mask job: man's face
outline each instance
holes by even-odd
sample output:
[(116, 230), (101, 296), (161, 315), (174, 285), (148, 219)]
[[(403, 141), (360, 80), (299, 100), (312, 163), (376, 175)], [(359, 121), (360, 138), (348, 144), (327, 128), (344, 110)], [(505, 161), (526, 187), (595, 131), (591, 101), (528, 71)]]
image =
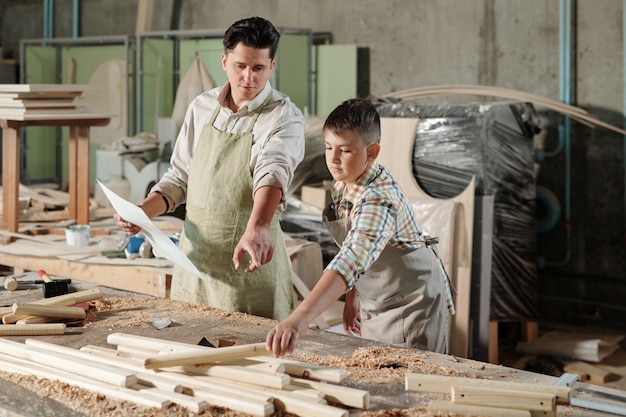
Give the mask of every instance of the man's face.
[(269, 58), (269, 48), (263, 49), (257, 49), (249, 47), (239, 43), (233, 50), (226, 54), (222, 54), (222, 65), (227, 75), (228, 80), (230, 84), (232, 97), (237, 107), (241, 107), (254, 98), (263, 90), (273, 71), (275, 61)]

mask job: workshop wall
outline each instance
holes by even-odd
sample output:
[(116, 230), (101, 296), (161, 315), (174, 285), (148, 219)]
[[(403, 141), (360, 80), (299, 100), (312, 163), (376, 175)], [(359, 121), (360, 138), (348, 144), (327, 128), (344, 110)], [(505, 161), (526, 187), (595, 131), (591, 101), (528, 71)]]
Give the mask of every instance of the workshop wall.
[[(558, 100), (562, 71), (559, 65), (559, 2), (540, 0), (341, 0), (155, 0), (152, 30), (222, 29), (237, 19), (254, 15), (264, 16), (281, 28), (308, 28), (315, 32), (329, 32), (335, 44), (355, 44), (369, 49), (370, 93), (377, 95), (428, 85), (455, 84), (480, 84), (511, 88)], [(538, 183), (553, 194), (560, 207), (555, 225), (538, 238), (541, 281), (552, 306), (560, 299), (589, 301), (600, 319), (605, 314), (599, 306), (600, 301), (624, 296), (626, 285), (624, 150), (623, 137), (602, 128), (593, 129), (572, 122), (571, 151), (571, 169), (567, 171), (564, 148), (559, 148), (559, 127), (563, 122), (562, 115), (541, 111), (547, 123), (546, 151), (559, 150), (539, 163)], [(576, 20), (573, 30), (574, 40), (572, 102), (607, 121), (621, 127), (624, 123), (623, 38), (622, 1), (574, 1)], [(131, 35), (135, 32), (137, 1), (119, 0), (80, 0), (80, 36)], [(42, 38), (43, 7), (40, 0), (0, 0), (0, 38), (5, 58), (17, 58), (19, 38)], [(54, 4), (54, 33), (56, 37), (72, 37), (72, 0), (57, 0)], [(596, 292), (598, 281), (589, 276), (606, 278), (607, 285)], [(570, 219), (564, 218), (567, 206), (571, 212)], [(583, 305), (571, 304), (576, 309)]]

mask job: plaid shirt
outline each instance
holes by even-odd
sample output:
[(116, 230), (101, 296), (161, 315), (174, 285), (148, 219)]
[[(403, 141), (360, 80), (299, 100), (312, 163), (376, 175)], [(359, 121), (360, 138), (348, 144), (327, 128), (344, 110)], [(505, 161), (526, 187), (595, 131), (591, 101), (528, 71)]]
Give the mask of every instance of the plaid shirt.
[[(416, 249), (425, 244), (422, 232), (415, 219), (411, 204), (386, 168), (374, 162), (369, 169), (357, 182), (352, 190), (342, 198), (345, 186), (343, 182), (336, 182), (331, 192), (336, 219), (351, 217), (351, 228), (342, 244), (339, 252), (326, 267), (342, 274), (351, 289), (359, 278), (368, 271), (371, 266), (378, 258), (388, 244), (401, 249)], [(450, 313), (455, 314), (448, 280), (446, 277), (446, 300)]]

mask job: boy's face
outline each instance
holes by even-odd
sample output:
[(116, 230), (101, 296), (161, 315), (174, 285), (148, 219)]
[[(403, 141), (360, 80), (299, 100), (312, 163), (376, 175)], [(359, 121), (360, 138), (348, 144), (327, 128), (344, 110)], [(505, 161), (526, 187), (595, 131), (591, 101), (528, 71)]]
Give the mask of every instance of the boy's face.
[(234, 49), (226, 54), (222, 54), (222, 65), (227, 75), (231, 88), (231, 95), (238, 109), (253, 99), (263, 90), (273, 71), (275, 61), (270, 58), (270, 49), (257, 49), (246, 46), (240, 42)]
[(347, 186), (353, 186), (357, 181), (367, 170), (376, 157), (377, 144), (373, 144), (367, 147), (360, 138), (350, 131), (344, 131), (337, 135), (331, 131), (325, 129), (324, 133), (325, 145), (325, 157), (327, 166), (331, 174), (336, 181), (345, 182)]

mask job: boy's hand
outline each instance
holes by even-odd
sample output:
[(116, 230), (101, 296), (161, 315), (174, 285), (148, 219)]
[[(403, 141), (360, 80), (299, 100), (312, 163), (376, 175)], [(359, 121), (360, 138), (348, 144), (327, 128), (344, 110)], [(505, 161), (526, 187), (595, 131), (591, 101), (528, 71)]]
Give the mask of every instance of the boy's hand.
[(360, 305), (358, 296), (355, 290), (353, 289), (346, 293), (346, 297), (344, 305), (343, 318), (343, 327), (347, 335), (361, 335), (361, 326)]
[(266, 338), (266, 348), (271, 351), (274, 357), (281, 357), (289, 353), (293, 352), (298, 339), (306, 334), (308, 327), (303, 321), (295, 319), (292, 314), (280, 323), (273, 329), (268, 334)]

